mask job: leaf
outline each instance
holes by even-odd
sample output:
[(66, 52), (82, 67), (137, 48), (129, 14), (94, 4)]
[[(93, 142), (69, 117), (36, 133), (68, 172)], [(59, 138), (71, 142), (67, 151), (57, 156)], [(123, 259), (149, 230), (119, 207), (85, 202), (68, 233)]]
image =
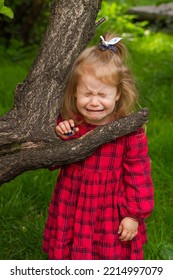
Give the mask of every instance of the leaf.
[(3, 5), (0, 9), (0, 13), (12, 19), (14, 16), (14, 14), (12, 10), (11, 9), (11, 8), (4, 6)]
[(1, 9), (4, 5), (4, 0), (0, 0), (0, 11)]
[(160, 252), (161, 256), (164, 260), (173, 260), (173, 250), (166, 248), (162, 248)]

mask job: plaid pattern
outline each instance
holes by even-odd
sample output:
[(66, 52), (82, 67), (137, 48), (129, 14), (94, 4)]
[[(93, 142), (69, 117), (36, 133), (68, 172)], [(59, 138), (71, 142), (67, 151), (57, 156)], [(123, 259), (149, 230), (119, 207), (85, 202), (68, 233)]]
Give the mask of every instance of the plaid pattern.
[[(48, 255), (50, 259), (66, 259), (81, 260), (102, 259), (134, 260), (143, 259), (143, 251), (142, 246), (147, 240), (144, 218), (148, 217), (153, 209), (153, 188), (150, 169), (150, 160), (148, 156), (148, 149), (146, 137), (142, 128), (137, 132), (121, 137), (110, 143), (105, 144), (100, 147), (89, 157), (85, 160), (62, 167), (57, 182), (49, 209), (49, 213), (44, 232), (43, 249)], [(117, 233), (120, 222), (126, 216), (134, 217), (139, 219), (139, 228), (138, 233), (132, 241), (121, 242)], [(79, 137), (95, 127), (92, 125), (82, 124), (78, 133), (75, 137)]]

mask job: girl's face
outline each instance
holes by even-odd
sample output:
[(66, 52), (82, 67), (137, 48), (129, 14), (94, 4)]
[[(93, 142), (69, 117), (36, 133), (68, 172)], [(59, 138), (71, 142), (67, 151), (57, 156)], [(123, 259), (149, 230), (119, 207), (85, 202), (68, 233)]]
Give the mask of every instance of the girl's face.
[(112, 86), (108, 85), (97, 78), (94, 75), (87, 72), (83, 74), (78, 83), (78, 84), (75, 97), (76, 97), (76, 105), (78, 110), (84, 118), (86, 122), (91, 124), (98, 125), (103, 125), (109, 122), (113, 119), (113, 113), (115, 106), (116, 102), (119, 98), (119, 96), (117, 92), (117, 88)]

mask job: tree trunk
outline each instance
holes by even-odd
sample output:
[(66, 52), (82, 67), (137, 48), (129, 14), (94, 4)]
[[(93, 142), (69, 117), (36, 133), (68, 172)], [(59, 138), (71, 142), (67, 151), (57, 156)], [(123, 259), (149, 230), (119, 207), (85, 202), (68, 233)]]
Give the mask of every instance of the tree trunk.
[(60, 165), (65, 164), (83, 159), (90, 155), (97, 147), (106, 142), (112, 141), (116, 137), (123, 135), (135, 130), (147, 121), (148, 111), (144, 109), (125, 118), (111, 124), (99, 127), (81, 139), (64, 142), (58, 139), (54, 131), (56, 121), (62, 101), (64, 91), (67, 80), (68, 74), (74, 61), (87, 44), (95, 34), (95, 21), (101, 4), (101, 0), (54, 0), (51, 6), (51, 13), (47, 30), (39, 51), (38, 55), (25, 80), (16, 87), (14, 106), (10, 112), (0, 118), (0, 184), (9, 181), (26, 170), (30, 170), (42, 168), (46, 168), (52, 165)]

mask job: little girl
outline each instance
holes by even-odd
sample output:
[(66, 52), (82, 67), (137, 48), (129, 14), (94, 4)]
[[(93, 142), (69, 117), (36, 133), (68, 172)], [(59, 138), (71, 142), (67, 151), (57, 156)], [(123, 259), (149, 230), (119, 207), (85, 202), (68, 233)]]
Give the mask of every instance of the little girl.
[[(136, 132), (117, 138), (110, 143), (104, 144), (92, 153), (93, 154), (84, 160), (67, 165), (62, 166), (49, 209), (49, 213), (44, 233), (43, 250), (48, 254), (49, 259), (74, 260), (108, 259), (117, 260), (136, 260), (143, 259), (143, 245), (147, 240), (144, 219), (150, 215), (153, 209), (153, 189), (146, 136), (142, 128)], [(56, 129), (58, 136), (65, 140), (80, 137), (99, 125), (103, 125), (128, 115), (132, 110), (137, 100), (137, 93), (134, 78), (126, 63), (127, 52), (121, 38), (115, 37), (111, 34), (106, 34), (98, 46), (90, 47), (83, 51), (74, 64), (69, 79), (61, 112)], [(52, 167), (53, 170), (59, 167)]]

